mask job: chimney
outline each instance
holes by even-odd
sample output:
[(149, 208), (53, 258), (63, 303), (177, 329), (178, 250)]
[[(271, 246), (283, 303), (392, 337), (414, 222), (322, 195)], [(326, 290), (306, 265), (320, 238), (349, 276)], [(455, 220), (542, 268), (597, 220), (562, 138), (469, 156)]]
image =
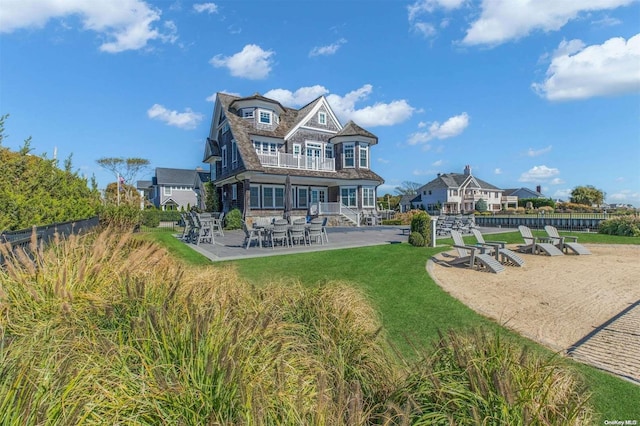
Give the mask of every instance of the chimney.
[(464, 175), (471, 175), (471, 169), (470, 165), (466, 165), (464, 169)]
[(538, 185), (536, 187), (536, 192), (541, 193), (541, 187), (542, 186)]

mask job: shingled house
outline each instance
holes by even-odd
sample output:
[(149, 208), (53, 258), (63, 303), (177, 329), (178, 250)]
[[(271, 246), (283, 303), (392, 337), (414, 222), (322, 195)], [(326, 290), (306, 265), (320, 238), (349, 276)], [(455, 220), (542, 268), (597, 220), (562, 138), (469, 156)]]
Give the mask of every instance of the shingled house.
[(207, 139), (203, 161), (210, 164), (211, 179), (217, 189), (224, 212), (237, 207), (245, 217), (284, 215), (286, 196), (291, 200), (291, 215), (333, 215), (358, 224), (364, 214), (376, 214), (376, 189), (384, 180), (371, 170), (371, 147), (378, 143), (377, 137), (351, 121), (342, 126), (323, 95), (300, 109), (287, 108), (277, 101), (257, 94), (247, 97), (239, 97), (217, 92), (209, 135)]

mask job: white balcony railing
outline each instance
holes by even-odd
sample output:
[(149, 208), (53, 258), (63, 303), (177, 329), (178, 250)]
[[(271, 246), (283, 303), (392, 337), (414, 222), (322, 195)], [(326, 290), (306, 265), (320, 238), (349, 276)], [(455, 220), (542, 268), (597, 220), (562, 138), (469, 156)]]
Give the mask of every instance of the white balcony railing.
[(331, 158), (326, 158), (314, 157), (303, 155), (296, 155), (284, 153), (278, 153), (275, 155), (259, 153), (257, 154), (262, 166), (269, 167), (273, 167), (288, 168), (304, 170), (329, 171), (335, 171), (335, 159)]

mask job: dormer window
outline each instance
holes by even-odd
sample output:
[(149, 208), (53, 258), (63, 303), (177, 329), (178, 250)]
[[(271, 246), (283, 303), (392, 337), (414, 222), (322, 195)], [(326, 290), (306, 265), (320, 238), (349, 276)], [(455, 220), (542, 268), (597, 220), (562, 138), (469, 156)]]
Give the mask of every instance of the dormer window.
[(318, 120), (319, 124), (324, 125), (328, 124), (327, 123), (327, 117), (325, 112), (319, 112), (318, 115)]
[(259, 114), (259, 122), (263, 124), (271, 124), (272, 122), (272, 116), (271, 112), (267, 111), (261, 110)]
[(343, 155), (344, 157), (344, 162), (343, 166), (346, 168), (351, 168), (355, 167), (355, 144), (353, 143), (349, 143), (344, 145)]
[(254, 109), (243, 109), (243, 118), (254, 118)]

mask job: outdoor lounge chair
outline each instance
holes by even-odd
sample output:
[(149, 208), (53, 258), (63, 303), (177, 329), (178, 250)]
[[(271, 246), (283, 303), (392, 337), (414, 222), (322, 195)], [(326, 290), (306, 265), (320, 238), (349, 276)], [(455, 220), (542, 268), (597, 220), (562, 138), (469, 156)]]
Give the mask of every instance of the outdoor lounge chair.
[(527, 226), (519, 225), (518, 228), (525, 244), (518, 246), (518, 251), (526, 253), (539, 254), (541, 251), (550, 256), (564, 255), (562, 251), (552, 244), (549, 238), (534, 237), (531, 231)]
[(465, 245), (461, 233), (455, 230), (451, 230), (451, 236), (454, 241), (453, 247), (457, 250), (458, 254), (457, 258), (448, 262), (450, 265), (467, 264), (468, 268), (473, 268), (477, 265), (479, 267), (494, 273), (499, 273), (504, 271), (505, 267), (492, 256), (482, 252), (484, 248), (480, 247)]
[(581, 244), (577, 243), (578, 237), (570, 236), (560, 236), (558, 230), (554, 226), (549, 225), (545, 226), (545, 230), (554, 245), (559, 249), (567, 253), (569, 249), (577, 255), (588, 255), (592, 253), (585, 247)]
[(506, 247), (506, 242), (502, 241), (485, 241), (484, 237), (480, 231), (472, 228), (471, 230), (477, 241), (479, 245), (492, 247), (492, 249), (496, 259), (497, 260), (502, 263), (507, 263), (512, 264), (516, 266), (523, 266), (525, 262), (523, 259), (514, 252)]

